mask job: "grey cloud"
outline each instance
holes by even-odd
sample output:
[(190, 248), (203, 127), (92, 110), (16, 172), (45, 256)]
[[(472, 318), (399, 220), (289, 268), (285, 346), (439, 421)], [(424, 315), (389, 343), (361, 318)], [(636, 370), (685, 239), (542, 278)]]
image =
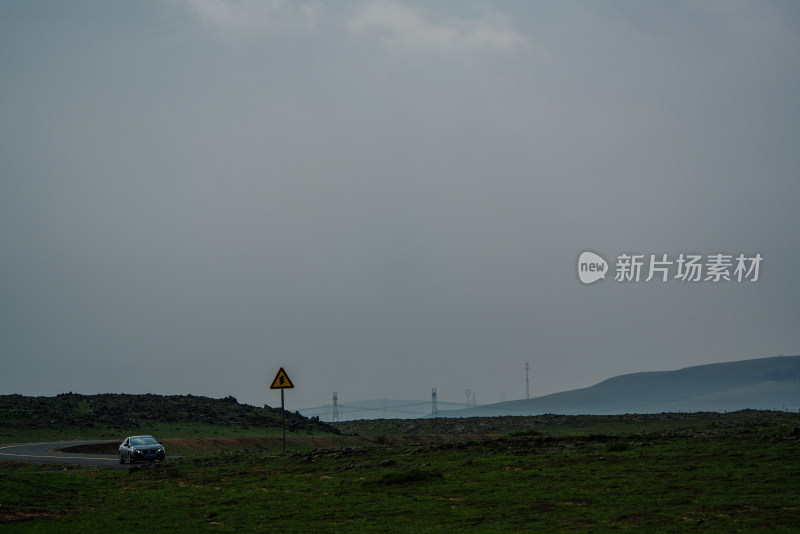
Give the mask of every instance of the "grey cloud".
[[(8, 364), (0, 375), (0, 390), (34, 394), (111, 391), (231, 395), (256, 404), (271, 401), (265, 386), (282, 364), (299, 387), (290, 394), (295, 408), (328, 402), (333, 390), (343, 399), (396, 395), (426, 397), (435, 385), (442, 400), (460, 400), (469, 386), (483, 403), (524, 394), (523, 367), (531, 361), (535, 395), (588, 385), (615, 374), (798, 352), (795, 269), (800, 253), (790, 231), (797, 226), (798, 119), (794, 92), (800, 73), (795, 8), (751, 5), (724, 15), (697, 5), (495, 4), (491, 15), (458, 4), (417, 7), (399, 3), (323, 4), (312, 31), (299, 4), (225, 4), (226, 9), (277, 9), (268, 25), (231, 15), (210, 32), (211, 19), (188, 18), (144, 4), (137, 16), (110, 6), (98, 26), (80, 2), (68, 16), (23, 10), (0, 16), (0, 115), (0, 353)], [(618, 284), (608, 280), (583, 288), (575, 277), (575, 257), (587, 247), (601, 253), (760, 252), (765, 257), (763, 277), (757, 284)]]
[(506, 53), (513, 52), (527, 45), (527, 39), (515, 30), (511, 18), (492, 12), (485, 12), (479, 17), (470, 18), (433, 16), (425, 10), (400, 2), (382, 0), (363, 4), (348, 22), (348, 29), (355, 34), (375, 34), (391, 48), (419, 53), (441, 53), (474, 54), (485, 50)]

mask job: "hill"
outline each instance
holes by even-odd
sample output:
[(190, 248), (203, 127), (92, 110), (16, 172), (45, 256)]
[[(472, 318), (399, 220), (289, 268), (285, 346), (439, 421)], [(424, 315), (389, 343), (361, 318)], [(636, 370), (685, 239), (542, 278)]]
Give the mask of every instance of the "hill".
[[(110, 394), (88, 395), (67, 393), (49, 397), (30, 397), (19, 395), (0, 395), (0, 434), (11, 435), (19, 429), (33, 430), (40, 429), (90, 429), (125, 430), (153, 428), (162, 425), (201, 425), (206, 427), (235, 428), (245, 430), (279, 429), (281, 425), (281, 409), (267, 406), (260, 408), (240, 403), (232, 396), (221, 399), (190, 395), (168, 396), (149, 394)], [(287, 430), (293, 431), (339, 433), (336, 429), (316, 418), (309, 418), (287, 411), (285, 415)]]
[(645, 372), (622, 375), (608, 379), (593, 386), (524, 400), (512, 401), (459, 410), (440, 411), (438, 415), (446, 417), (464, 417), (510, 415), (534, 415), (547, 413), (568, 414), (605, 414), (714, 411), (718, 412), (748, 409), (779, 410), (800, 410), (800, 356), (778, 356), (774, 357), (695, 366), (673, 371)]

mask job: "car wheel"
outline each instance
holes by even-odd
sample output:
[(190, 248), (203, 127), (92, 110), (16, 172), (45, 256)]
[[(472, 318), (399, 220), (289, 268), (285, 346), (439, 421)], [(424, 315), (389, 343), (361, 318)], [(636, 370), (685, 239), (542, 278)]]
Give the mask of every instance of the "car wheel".
[(120, 454), (120, 464), (125, 464), (125, 460), (122, 454)]
[(131, 456), (130, 451), (128, 454), (128, 462), (131, 464), (135, 463), (134, 462), (133, 458)]

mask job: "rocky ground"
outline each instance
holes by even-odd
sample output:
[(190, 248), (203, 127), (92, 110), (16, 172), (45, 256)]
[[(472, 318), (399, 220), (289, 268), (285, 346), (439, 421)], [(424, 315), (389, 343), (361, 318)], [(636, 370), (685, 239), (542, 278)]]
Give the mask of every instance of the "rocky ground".
[(615, 433), (628, 431), (634, 432), (646, 425), (648, 429), (689, 427), (697, 425), (720, 425), (724, 426), (748, 424), (755, 426), (763, 426), (776, 422), (800, 421), (800, 414), (784, 412), (747, 410), (738, 412), (720, 413), (713, 412), (609, 415), (556, 415), (479, 417), (459, 418), (392, 419), (360, 420), (337, 422), (331, 424), (344, 434), (352, 435), (467, 434), (502, 434), (531, 431), (553, 434), (564, 432), (576, 433), (583, 429), (590, 432), (606, 429)]

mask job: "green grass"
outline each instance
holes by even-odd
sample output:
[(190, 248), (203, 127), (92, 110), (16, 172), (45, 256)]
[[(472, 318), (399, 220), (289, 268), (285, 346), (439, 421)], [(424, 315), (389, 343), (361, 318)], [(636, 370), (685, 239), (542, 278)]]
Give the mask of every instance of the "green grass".
[(786, 416), (761, 425), (745, 418), (722, 425), (711, 419), (694, 421), (691, 428), (636, 428), (632, 431), (580, 432), (571, 435), (519, 434), (499, 438), (460, 440), (362, 437), (349, 446), (289, 452), (286, 456), (266, 451), (238, 451), (191, 457), (130, 471), (86, 470), (57, 471), (58, 467), (0, 463), (0, 516), (2, 532), (53, 532), (142, 530), (180, 532), (214, 531), (227, 532), (250, 531), (321, 532), (606, 531), (628, 529), (639, 531), (712, 531), (797, 530), (799, 514), (800, 441), (797, 416)]

